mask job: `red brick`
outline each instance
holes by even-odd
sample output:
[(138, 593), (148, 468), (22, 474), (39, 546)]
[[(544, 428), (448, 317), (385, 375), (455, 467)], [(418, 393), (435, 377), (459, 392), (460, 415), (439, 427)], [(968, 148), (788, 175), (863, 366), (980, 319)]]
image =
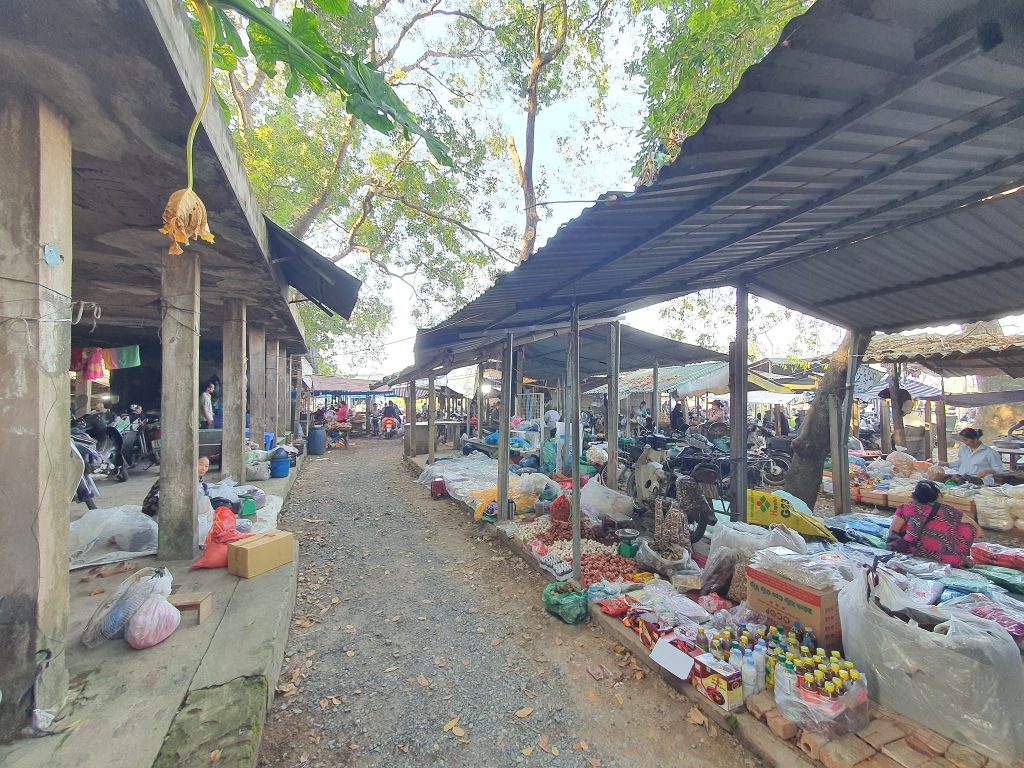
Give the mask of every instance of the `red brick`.
[(830, 739), (825, 735), (808, 731), (802, 731), (797, 742), (798, 748), (806, 754), (811, 760), (818, 760), (820, 756), (820, 751), (825, 745), (829, 743)]
[(766, 720), (767, 713), (775, 708), (775, 702), (773, 694), (766, 692), (761, 692), (748, 697), (744, 702), (748, 712), (762, 722)]
[(885, 744), (881, 749), (882, 753), (894, 760), (905, 768), (920, 768), (930, 759), (930, 755), (923, 754), (915, 749), (909, 743), (908, 739), (905, 738)]
[(945, 759), (952, 763), (958, 768), (982, 768), (987, 759), (970, 748), (953, 742), (945, 753)]
[(897, 763), (880, 752), (873, 757), (858, 764), (855, 768), (903, 768)]
[(907, 741), (915, 750), (932, 757), (941, 757), (952, 744), (950, 739), (922, 726), (917, 726), (907, 734)]
[(848, 734), (837, 738), (831, 741), (820, 750), (820, 761), (828, 768), (851, 768), (873, 756), (875, 752), (874, 748), (854, 735)]
[(799, 729), (796, 724), (788, 720), (777, 710), (774, 710), (767, 715), (766, 723), (773, 734), (782, 739), (788, 741), (795, 738), (797, 736)]
[(877, 750), (886, 744), (904, 737), (906, 733), (902, 727), (886, 719), (874, 719), (864, 728), (857, 735)]

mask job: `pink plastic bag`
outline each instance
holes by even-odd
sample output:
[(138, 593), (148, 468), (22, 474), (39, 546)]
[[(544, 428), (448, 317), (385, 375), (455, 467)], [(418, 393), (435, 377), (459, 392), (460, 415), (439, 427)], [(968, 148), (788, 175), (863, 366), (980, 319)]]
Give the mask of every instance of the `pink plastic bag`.
[(160, 643), (173, 633), (180, 623), (180, 611), (174, 606), (162, 595), (154, 595), (146, 600), (134, 614), (128, 623), (125, 637), (130, 646), (136, 649), (143, 649), (152, 647)]

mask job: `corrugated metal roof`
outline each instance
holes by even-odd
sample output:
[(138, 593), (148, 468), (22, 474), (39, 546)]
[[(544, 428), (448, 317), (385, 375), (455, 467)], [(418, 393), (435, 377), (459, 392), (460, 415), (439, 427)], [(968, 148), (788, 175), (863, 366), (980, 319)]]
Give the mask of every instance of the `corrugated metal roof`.
[(785, 28), (780, 44), (759, 64), (747, 70), (735, 92), (711, 112), (703, 128), (685, 142), (681, 156), (652, 185), (632, 193), (611, 192), (564, 226), (531, 258), (442, 325), (420, 334), (417, 349), (435, 349), (491, 329), (528, 328), (567, 321), (574, 301), (583, 320), (622, 313), (701, 289), (744, 283), (756, 294), (849, 328), (892, 330), (1005, 315), (1024, 306), (1018, 286), (1024, 276), (1024, 195), (999, 195), (1024, 183), (1024, 29), (1019, 0), (821, 0)]
[(1009, 375), (1015, 377), (1024, 377), (1024, 336), (1018, 335), (1010, 336), (993, 333), (982, 324), (975, 324), (959, 334), (876, 335), (871, 341), (864, 356), (864, 362), (874, 363), (893, 362), (914, 362), (947, 376), (970, 375)]
[[(677, 392), (681, 397), (708, 392), (723, 394), (729, 391), (729, 380), (728, 363), (719, 361), (678, 366), (659, 367), (659, 389), (663, 392)], [(653, 388), (653, 369), (646, 369), (620, 375), (620, 397), (626, 397), (635, 393), (651, 392)], [(748, 369), (748, 389), (782, 394), (789, 393), (788, 389), (771, 381), (759, 373)], [(589, 390), (584, 394), (607, 394), (607, 384)]]

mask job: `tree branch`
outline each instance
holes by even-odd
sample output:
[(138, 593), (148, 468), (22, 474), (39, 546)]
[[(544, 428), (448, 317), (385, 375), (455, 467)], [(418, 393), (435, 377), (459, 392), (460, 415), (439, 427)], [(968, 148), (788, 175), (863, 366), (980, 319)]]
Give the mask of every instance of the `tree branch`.
[(442, 0), (434, 0), (428, 10), (416, 14), (409, 19), (402, 27), (394, 43), (385, 55), (378, 62), (371, 62), (371, 65), (379, 68), (384, 66), (393, 59), (406, 36), (418, 22), (435, 14), (435, 12), (440, 5)]
[(326, 209), (330, 202), (332, 190), (346, 158), (352, 142), (354, 126), (354, 118), (349, 114), (345, 119), (331, 171), (318, 191), (304, 211), (300, 214), (290, 228), (291, 234), (302, 239), (316, 220)]

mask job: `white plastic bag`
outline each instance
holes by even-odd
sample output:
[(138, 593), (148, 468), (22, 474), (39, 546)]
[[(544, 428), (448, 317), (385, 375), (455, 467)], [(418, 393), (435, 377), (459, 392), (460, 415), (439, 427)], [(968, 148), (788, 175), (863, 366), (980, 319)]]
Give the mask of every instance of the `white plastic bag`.
[(855, 733), (866, 727), (870, 721), (870, 707), (867, 687), (862, 678), (852, 684), (851, 688), (833, 701), (800, 689), (797, 676), (781, 665), (777, 665), (774, 693), (776, 704), (785, 718), (797, 724), (801, 729), (833, 738), (848, 733)]
[(141, 512), (141, 505), (125, 505), (107, 509), (90, 510), (77, 520), (71, 522), (69, 533), (69, 552), (71, 568), (80, 567), (109, 553), (109, 545), (114, 544), (118, 550), (128, 553), (151, 554), (157, 551), (158, 527), (156, 521)]
[(245, 465), (246, 482), (262, 481), (270, 480), (270, 466), (269, 462), (250, 462)]
[(669, 579), (677, 573), (692, 572), (695, 568), (695, 563), (691, 558), (689, 552), (680, 547), (682, 557), (674, 560), (666, 559), (653, 550), (648, 539), (644, 538), (640, 540), (636, 557), (637, 564), (639, 568), (657, 573)]
[(633, 501), (631, 497), (623, 493), (611, 489), (596, 481), (592, 480), (583, 487), (580, 493), (580, 504), (588, 507), (595, 512), (602, 515), (617, 514), (631, 517), (633, 512)]
[(767, 548), (780, 546), (801, 554), (807, 554), (807, 543), (800, 534), (782, 525), (774, 525), (768, 528), (737, 522), (720, 521), (715, 527), (709, 544), (709, 562), (714, 556), (718, 548), (724, 546), (736, 551), (744, 559), (750, 559), (756, 551)]
[(128, 622), (125, 637), (131, 648), (143, 649), (155, 646), (171, 635), (180, 624), (180, 612), (177, 607), (168, 602), (165, 595), (153, 595), (144, 601)]
[(868, 588), (868, 574), (849, 583), (840, 593), (839, 602), (845, 654), (868, 677), (872, 699), (1000, 762), (1012, 764), (1024, 755), (1024, 710), (1019, 703), (1024, 684), (1024, 673), (1017, 645), (1007, 631), (994, 622), (961, 612), (916, 604), (880, 571), (878, 586)]
[(116, 639), (122, 637), (129, 621), (143, 603), (152, 596), (166, 597), (171, 591), (172, 578), (168, 569), (147, 567), (140, 569), (122, 581), (117, 590), (99, 605), (83, 631), (81, 640), (86, 647), (93, 647), (106, 639)]

